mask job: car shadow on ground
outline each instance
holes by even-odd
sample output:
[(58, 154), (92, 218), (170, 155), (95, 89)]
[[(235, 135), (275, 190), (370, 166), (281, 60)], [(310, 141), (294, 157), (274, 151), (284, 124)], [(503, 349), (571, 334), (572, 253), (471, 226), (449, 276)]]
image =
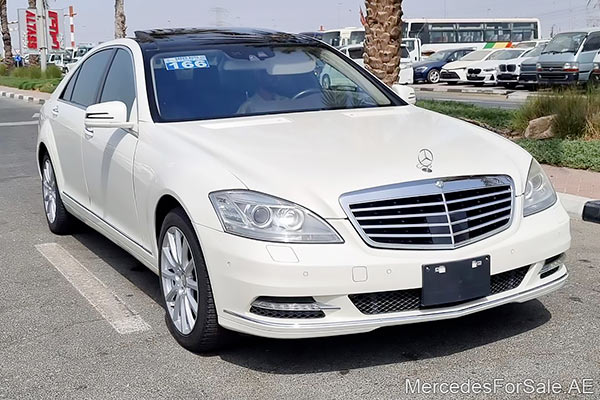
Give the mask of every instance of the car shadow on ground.
[[(526, 333), (543, 325), (551, 319), (551, 314), (540, 301), (534, 300), (523, 304), (510, 304), (457, 319), (383, 328), (368, 333), (324, 338), (289, 340), (269, 339), (234, 333), (230, 335), (227, 345), (217, 353), (211, 355), (238, 366), (265, 373), (280, 374), (305, 374), (338, 371), (344, 374), (354, 369), (442, 357), (484, 346)], [(159, 283), (156, 275), (115, 244), (89, 228), (83, 228), (73, 236), (91, 251), (140, 289), (156, 302), (161, 305)]]

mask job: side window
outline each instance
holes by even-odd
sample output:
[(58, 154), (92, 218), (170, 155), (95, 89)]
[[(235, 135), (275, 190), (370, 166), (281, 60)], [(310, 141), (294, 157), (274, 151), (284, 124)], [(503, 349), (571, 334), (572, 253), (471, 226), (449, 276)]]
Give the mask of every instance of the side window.
[(72, 102), (85, 107), (96, 103), (97, 96), (100, 84), (106, 70), (107, 65), (113, 53), (113, 50), (103, 50), (93, 55), (88, 59), (84, 63), (80, 68), (80, 70), (71, 98)]
[(128, 115), (130, 115), (136, 95), (135, 86), (134, 73), (132, 61), (130, 54), (126, 51), (122, 49), (118, 49), (115, 57), (110, 67), (101, 95), (100, 102), (117, 101), (121, 101), (127, 105)]
[(598, 33), (592, 33), (588, 38), (584, 46), (582, 51), (584, 52), (591, 51), (596, 51), (600, 50), (600, 34)]
[(79, 68), (72, 76), (66, 86), (60, 98), (61, 99), (65, 101), (70, 102), (75, 84), (77, 80), (77, 78), (79, 74)]

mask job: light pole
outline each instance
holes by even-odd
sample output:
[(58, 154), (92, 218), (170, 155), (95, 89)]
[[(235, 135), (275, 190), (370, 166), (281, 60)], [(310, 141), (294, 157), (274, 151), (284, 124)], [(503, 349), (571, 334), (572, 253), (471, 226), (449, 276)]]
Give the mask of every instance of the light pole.
[(36, 0), (37, 18), (37, 31), (38, 47), (40, 51), (40, 63), (41, 71), (45, 73), (47, 66), (47, 21), (46, 17), (47, 15), (46, 4), (45, 0)]

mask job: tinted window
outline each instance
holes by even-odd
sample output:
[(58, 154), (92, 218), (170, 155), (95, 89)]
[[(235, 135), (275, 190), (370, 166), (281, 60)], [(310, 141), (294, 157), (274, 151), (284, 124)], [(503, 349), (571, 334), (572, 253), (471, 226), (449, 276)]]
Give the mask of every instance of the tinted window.
[(348, 51), (350, 58), (355, 59), (361, 59), (363, 58), (363, 54), (364, 52), (362, 47), (358, 48), (349, 49)]
[(66, 101), (71, 101), (71, 99), (74, 87), (77, 80), (77, 77), (79, 73), (78, 69), (72, 76), (64, 90), (60, 98)]
[(221, 45), (183, 52), (157, 54), (150, 60), (157, 107), (161, 121), (202, 120), (206, 119), (291, 112), (377, 107), (391, 105), (391, 101), (379, 87), (359, 71), (363, 70), (344, 60), (335, 52), (316, 46), (283, 46)]
[(100, 102), (117, 101), (121, 101), (127, 105), (128, 115), (130, 115), (135, 98), (135, 88), (133, 67), (131, 57), (127, 51), (119, 49), (112, 63), (106, 79), (100, 100)]
[(584, 52), (589, 51), (595, 51), (600, 50), (600, 34), (596, 33), (594, 33), (589, 36), (584, 46), (583, 50)]
[(72, 102), (86, 107), (97, 102), (96, 100), (100, 83), (106, 70), (107, 65), (113, 52), (112, 50), (104, 50), (93, 55), (88, 59), (84, 63), (80, 68), (79, 75), (75, 85), (71, 99)]

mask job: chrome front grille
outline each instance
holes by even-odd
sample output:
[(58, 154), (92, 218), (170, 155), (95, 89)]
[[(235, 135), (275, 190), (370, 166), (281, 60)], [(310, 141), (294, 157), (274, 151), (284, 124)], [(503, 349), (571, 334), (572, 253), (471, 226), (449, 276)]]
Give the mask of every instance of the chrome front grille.
[(380, 187), (346, 194), (340, 197), (341, 204), (353, 225), (366, 243), (373, 247), (404, 249), (453, 249), (481, 240), (508, 228), (512, 220), (514, 199), (513, 181), (508, 176), (485, 176), (460, 179), (444, 179), (430, 180)]

